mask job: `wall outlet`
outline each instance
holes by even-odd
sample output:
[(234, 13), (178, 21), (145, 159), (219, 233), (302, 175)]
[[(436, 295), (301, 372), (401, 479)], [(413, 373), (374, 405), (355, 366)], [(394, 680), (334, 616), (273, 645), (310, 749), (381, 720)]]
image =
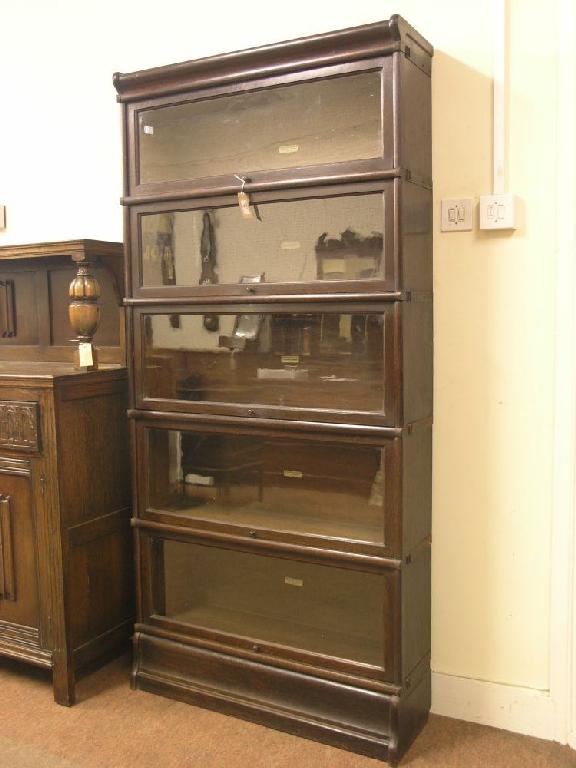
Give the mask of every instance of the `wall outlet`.
[(6, 226), (6, 217), (5, 206), (1, 205), (0, 206), (0, 231), (1, 231), (5, 230)]
[(473, 202), (471, 198), (465, 198), (461, 199), (445, 199), (441, 201), (441, 231), (449, 232), (450, 231), (469, 231), (473, 229), (472, 214), (472, 204)]
[(501, 194), (499, 195), (486, 195), (480, 197), (480, 230), (493, 230), (516, 229), (516, 200), (514, 194)]

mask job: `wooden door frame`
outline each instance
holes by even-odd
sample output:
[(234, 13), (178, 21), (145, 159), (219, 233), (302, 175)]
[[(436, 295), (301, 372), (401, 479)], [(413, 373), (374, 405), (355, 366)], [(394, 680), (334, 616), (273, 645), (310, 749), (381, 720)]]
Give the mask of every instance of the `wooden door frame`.
[(576, 221), (574, 215), (576, 207), (576, 12), (572, 0), (559, 0), (557, 11), (557, 59), (558, 65), (556, 131), (557, 146), (556, 165), (557, 170), (556, 269), (555, 418), (553, 460), (553, 485), (550, 614), (550, 692), (555, 714), (555, 739), (576, 749)]

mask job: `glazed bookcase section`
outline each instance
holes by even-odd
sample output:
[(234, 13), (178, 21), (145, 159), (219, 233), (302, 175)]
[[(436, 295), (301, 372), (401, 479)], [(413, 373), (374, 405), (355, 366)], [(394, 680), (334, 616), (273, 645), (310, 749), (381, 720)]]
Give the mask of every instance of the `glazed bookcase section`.
[(399, 573), (392, 569), (378, 572), (373, 569), (348, 568), (301, 558), (297, 560), (272, 552), (261, 553), (239, 548), (230, 549), (210, 543), (151, 536), (150, 543), (152, 599), (149, 619), (167, 627), (172, 627), (199, 639), (214, 639), (233, 648), (240, 648), (286, 660), (297, 659), (314, 666), (391, 680), (394, 676), (394, 640), (390, 615), (397, 603)]
[(410, 552), (429, 534), (431, 499), (431, 427), (423, 427), (400, 436), (376, 437), (335, 434), (297, 434), (246, 427), (241, 433), (232, 426), (145, 421), (137, 425), (136, 440), (138, 459), (147, 469), (138, 479), (142, 521), (188, 530), (205, 539), (253, 542), (253, 546), (292, 553), (314, 551), (322, 558), (369, 562), (369, 557), (398, 559)]
[[(296, 191), (257, 193), (251, 196), (250, 217), (242, 216), (236, 195), (133, 206), (130, 215), (132, 235), (134, 296), (142, 298), (187, 296), (208, 298), (212, 297), (318, 293), (376, 292), (409, 290), (430, 291), (432, 287), (431, 222), (431, 191), (415, 184), (397, 179), (373, 184), (367, 183), (337, 187), (332, 186)], [(395, 208), (403, 211), (400, 218), (395, 217)]]
[(200, 648), (206, 648), (279, 667), (296, 668), (321, 677), (350, 683), (363, 681), (369, 689), (371, 680), (397, 686), (417, 671), (430, 648), (430, 614), (426, 599), (430, 589), (430, 548), (422, 548), (409, 563), (396, 567), (367, 561), (363, 563), (339, 562), (318, 559), (313, 551), (295, 558), (275, 549), (259, 550), (249, 541), (242, 546), (193, 538), (189, 532), (150, 531), (143, 527), (138, 531), (142, 559), (142, 613), (146, 633), (170, 636)]
[(382, 156), (382, 74), (380, 68), (348, 74), (277, 85), (260, 83), (254, 89), (213, 94), (199, 93), (174, 104), (137, 111), (138, 146), (138, 179), (142, 185), (200, 179), (215, 176), (230, 176), (242, 168), (252, 172), (336, 163)]
[[(135, 310), (134, 336), (138, 359), (135, 374), (137, 406), (144, 409), (299, 420), (334, 421), (393, 426), (431, 416), (431, 302), (416, 302), (384, 302), (369, 304), (275, 304), (209, 305), (189, 307), (158, 307)], [(400, 377), (397, 359), (404, 359), (405, 377)]]
[[(288, 72), (278, 75), (284, 53), (274, 53), (246, 78), (241, 72), (227, 74), (222, 64), (215, 65), (210, 77), (203, 80), (200, 72), (211, 68), (209, 59), (177, 65), (183, 70), (188, 67), (191, 76), (188, 81), (161, 93), (162, 67), (148, 79), (145, 72), (115, 78), (121, 101), (128, 101), (126, 116), (129, 139), (128, 176), (129, 198), (178, 194), (187, 195), (239, 186), (237, 175), (247, 179), (253, 187), (306, 185), (324, 179), (337, 182), (350, 178), (373, 178), (386, 172), (408, 169), (411, 176), (430, 186), (431, 162), (428, 137), (430, 132), (430, 47), (415, 34), (401, 50), (401, 36), (391, 42), (389, 30), (379, 25), (366, 25), (364, 47), (355, 60), (325, 66), (326, 60), (304, 57)], [(343, 58), (347, 53), (333, 49), (331, 58)], [(166, 80), (173, 78), (173, 71), (166, 71)]]

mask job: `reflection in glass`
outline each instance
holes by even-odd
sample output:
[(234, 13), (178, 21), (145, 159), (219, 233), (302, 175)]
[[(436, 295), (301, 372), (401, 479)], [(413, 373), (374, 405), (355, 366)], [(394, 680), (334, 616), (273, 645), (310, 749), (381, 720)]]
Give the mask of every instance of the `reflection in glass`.
[(157, 591), (155, 611), (177, 622), (266, 642), (276, 643), (310, 652), (377, 666), (384, 665), (384, 619), (385, 577), (381, 574), (363, 572), (168, 540), (156, 542), (155, 582)]
[(195, 401), (208, 401), (236, 404), (257, 404), (305, 408), (379, 412), (383, 411), (384, 375), (384, 315), (361, 313), (247, 313), (243, 314), (217, 314), (219, 333), (212, 332), (205, 327), (203, 315), (190, 313), (173, 315), (157, 314), (144, 316), (144, 391), (146, 397)]
[(190, 519), (262, 529), (384, 544), (385, 449), (381, 447), (308, 442), (300, 440), (264, 438), (252, 436), (155, 429), (149, 429), (148, 506)]
[(364, 73), (293, 84), (217, 97), (144, 111), (139, 114), (140, 183), (166, 182), (270, 169), (277, 169), (376, 157), (382, 156), (381, 121), (381, 78), (379, 70)]
[(140, 219), (142, 246), (142, 282), (143, 286), (229, 284), (240, 283), (243, 277), (256, 276), (267, 283), (370, 279), (383, 278), (384, 197), (382, 193), (263, 203), (258, 205), (258, 217), (243, 218), (236, 204), (225, 207), (142, 215)]

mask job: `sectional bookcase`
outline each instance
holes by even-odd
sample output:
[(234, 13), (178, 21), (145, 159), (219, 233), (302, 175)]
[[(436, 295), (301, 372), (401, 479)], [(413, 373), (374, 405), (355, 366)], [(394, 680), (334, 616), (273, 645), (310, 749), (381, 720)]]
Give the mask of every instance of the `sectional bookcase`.
[(425, 721), (430, 705), (430, 542), (432, 401), (431, 46), (399, 16), (385, 22), (114, 77), (124, 116), (127, 322), (129, 344), (139, 616), (135, 631), (134, 686), (394, 762), (400, 758)]

